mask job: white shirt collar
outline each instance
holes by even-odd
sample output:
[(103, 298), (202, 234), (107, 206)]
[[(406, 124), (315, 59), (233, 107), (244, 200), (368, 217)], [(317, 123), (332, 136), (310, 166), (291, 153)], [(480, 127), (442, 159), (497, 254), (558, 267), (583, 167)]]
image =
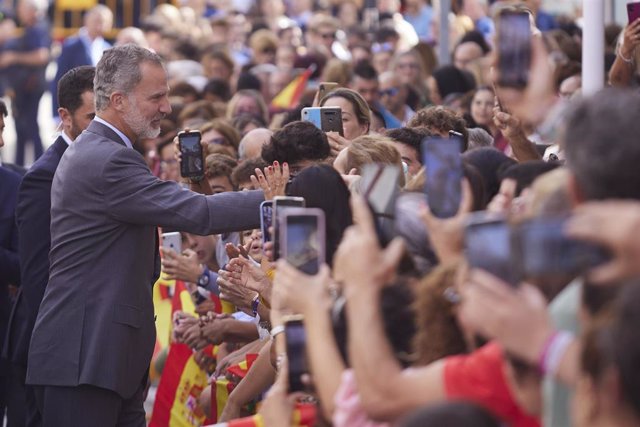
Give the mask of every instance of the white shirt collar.
[(132, 148), (133, 148), (132, 142), (131, 142), (129, 138), (114, 126), (103, 119), (96, 115), (93, 120), (96, 121), (108, 127), (114, 131), (125, 143), (127, 147)]
[(73, 141), (64, 131), (63, 129), (60, 134), (60, 135), (67, 144), (69, 147)]

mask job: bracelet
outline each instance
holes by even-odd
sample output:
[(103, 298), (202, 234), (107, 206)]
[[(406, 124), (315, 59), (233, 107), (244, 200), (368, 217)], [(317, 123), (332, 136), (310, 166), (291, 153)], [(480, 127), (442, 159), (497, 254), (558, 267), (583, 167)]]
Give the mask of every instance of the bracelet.
[(272, 328), (270, 332), (271, 337), (274, 338), (285, 331), (285, 326), (283, 325), (277, 325)]
[(618, 56), (625, 62), (629, 64), (632, 64), (634, 61), (633, 55), (631, 58), (626, 58), (622, 53), (621, 49), (618, 49)]
[(574, 339), (573, 335), (567, 331), (557, 331), (547, 339), (547, 340), (539, 359), (538, 367), (540, 372), (544, 375), (549, 374), (554, 375), (557, 371), (563, 356), (567, 349)]

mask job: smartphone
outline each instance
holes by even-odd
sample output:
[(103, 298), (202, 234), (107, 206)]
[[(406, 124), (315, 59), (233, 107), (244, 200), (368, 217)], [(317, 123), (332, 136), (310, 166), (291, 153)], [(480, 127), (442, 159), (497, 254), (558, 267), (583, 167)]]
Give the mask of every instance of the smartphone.
[(325, 262), (326, 238), (325, 216), (323, 210), (316, 208), (287, 208), (280, 217), (280, 231), (281, 255), (292, 265), (307, 275), (316, 275), (319, 271), (321, 265)]
[(289, 197), (277, 196), (273, 198), (272, 223), (274, 231), (272, 235), (273, 245), (274, 261), (280, 258), (280, 234), (279, 230), (280, 222), (280, 215), (288, 208), (296, 208), (305, 207), (305, 200), (301, 197)]
[(640, 2), (632, 2), (627, 4), (627, 8), (628, 22), (630, 24), (632, 23), (639, 18), (640, 18)]
[(502, 86), (516, 88), (523, 88), (528, 84), (531, 61), (531, 44), (532, 36), (531, 32), (530, 15), (526, 12), (503, 11), (500, 15), (498, 26), (498, 84)]
[(261, 203), (260, 208), (260, 213), (261, 231), (263, 240), (263, 244), (272, 240), (272, 238), (269, 230), (273, 223), (272, 221), (273, 217), (273, 202), (270, 200)]
[(483, 212), (471, 214), (465, 229), (464, 239), (466, 259), (471, 267), (485, 270), (515, 287), (521, 282), (521, 269), (519, 263), (512, 256), (512, 234), (509, 225), (503, 217)]
[(568, 238), (564, 232), (567, 217), (542, 217), (529, 220), (519, 224), (514, 230), (514, 252), (521, 260), (521, 265), (524, 276), (531, 279), (550, 278), (561, 276), (572, 275), (576, 276), (610, 260), (610, 254), (606, 249), (591, 243)]
[(395, 210), (395, 203), (400, 191), (399, 183), (401, 171), (397, 166), (386, 164), (367, 164), (363, 168), (360, 184), (361, 192), (377, 216), (393, 218)]
[(201, 132), (196, 130), (187, 132), (183, 131), (178, 134), (179, 147), (181, 154), (181, 176), (185, 178), (194, 178), (204, 176), (204, 163), (203, 152), (201, 142)]
[(318, 128), (325, 132), (336, 131), (342, 136), (344, 136), (341, 112), (341, 108), (337, 107), (307, 107), (302, 109), (302, 120), (311, 122)]
[(168, 232), (166, 233), (162, 233), (162, 245), (163, 249), (173, 249), (176, 253), (180, 254), (182, 253), (181, 246), (182, 241), (182, 237), (180, 232)]
[(318, 95), (318, 102), (322, 100), (328, 93), (338, 88), (339, 84), (335, 82), (321, 82), (320, 84), (319, 82)]
[(302, 381), (302, 376), (308, 372), (306, 352), (306, 333), (304, 328), (303, 317), (298, 315), (287, 316), (283, 319), (285, 331), (286, 350), (288, 365), (288, 393), (304, 391), (305, 387)]
[(462, 141), (458, 137), (450, 139), (436, 138), (426, 138), (422, 143), (423, 161), (426, 176), (425, 183), (425, 193), (430, 210), (436, 217), (446, 218), (455, 216), (460, 206), (462, 194), (462, 180), (463, 174), (461, 153)]

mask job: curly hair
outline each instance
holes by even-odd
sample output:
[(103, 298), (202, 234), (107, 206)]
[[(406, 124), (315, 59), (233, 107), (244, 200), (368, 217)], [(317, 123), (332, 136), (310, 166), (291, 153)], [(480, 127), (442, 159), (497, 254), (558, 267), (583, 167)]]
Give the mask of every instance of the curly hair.
[(462, 146), (464, 152), (468, 147), (468, 132), (465, 121), (462, 117), (457, 115), (453, 110), (440, 106), (433, 106), (420, 109), (409, 121), (406, 127), (413, 128), (426, 128), (432, 132), (438, 134), (446, 134), (452, 130), (461, 133), (463, 136)]
[(262, 147), (262, 156), (263, 160), (270, 164), (276, 161), (282, 163), (287, 162), (291, 167), (305, 160), (316, 161), (321, 161), (327, 158), (330, 153), (330, 147), (325, 133), (309, 122), (297, 121), (287, 125), (273, 134), (269, 142)]

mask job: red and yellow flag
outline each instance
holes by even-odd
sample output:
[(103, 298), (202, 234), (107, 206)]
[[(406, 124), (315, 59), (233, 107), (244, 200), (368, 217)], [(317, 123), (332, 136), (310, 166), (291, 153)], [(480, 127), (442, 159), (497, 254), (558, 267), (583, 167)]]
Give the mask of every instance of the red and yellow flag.
[(208, 383), (207, 374), (196, 364), (193, 353), (189, 347), (180, 343), (171, 343), (166, 363), (161, 377), (156, 396), (151, 420), (149, 426), (154, 427), (199, 427), (205, 422), (206, 416), (199, 408), (198, 401), (201, 393)]
[(313, 65), (306, 69), (303, 73), (298, 76), (285, 87), (279, 94), (275, 96), (271, 102), (271, 107), (275, 109), (291, 109), (296, 107), (306, 87), (308, 80), (315, 70), (315, 66)]

